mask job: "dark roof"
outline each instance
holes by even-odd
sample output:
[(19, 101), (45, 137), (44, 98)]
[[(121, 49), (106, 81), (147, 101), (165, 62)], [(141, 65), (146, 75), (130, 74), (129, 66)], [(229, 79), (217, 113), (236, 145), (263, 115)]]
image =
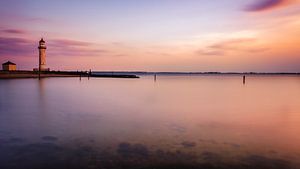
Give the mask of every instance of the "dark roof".
[(16, 64), (9, 61), (2, 64), (3, 65), (16, 65)]
[(45, 43), (44, 39), (42, 37), (41, 40), (38, 42), (42, 42)]

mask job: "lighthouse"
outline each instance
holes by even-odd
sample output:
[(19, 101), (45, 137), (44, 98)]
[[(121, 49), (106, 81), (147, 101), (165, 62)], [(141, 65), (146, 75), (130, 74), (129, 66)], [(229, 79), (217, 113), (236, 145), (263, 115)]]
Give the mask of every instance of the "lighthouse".
[(39, 42), (39, 47), (38, 45), (39, 53), (39, 71), (48, 71), (51, 69), (47, 68), (46, 67), (46, 52), (47, 46), (46, 48), (45, 42), (43, 38), (41, 38), (41, 40)]

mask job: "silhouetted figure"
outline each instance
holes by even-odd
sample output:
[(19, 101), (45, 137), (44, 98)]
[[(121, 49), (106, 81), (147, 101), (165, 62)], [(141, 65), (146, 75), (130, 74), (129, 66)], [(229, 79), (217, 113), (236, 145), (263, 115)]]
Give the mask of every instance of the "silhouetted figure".
[(244, 74), (243, 79), (243, 84), (247, 83), (246, 82), (246, 76)]

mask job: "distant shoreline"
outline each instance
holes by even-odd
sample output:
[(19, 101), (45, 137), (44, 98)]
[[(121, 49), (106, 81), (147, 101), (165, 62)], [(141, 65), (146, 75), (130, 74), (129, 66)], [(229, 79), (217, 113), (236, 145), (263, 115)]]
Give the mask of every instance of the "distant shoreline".
[(226, 72), (153, 72), (135, 71), (94, 71), (93, 74), (104, 74), (108, 75), (119, 74), (126, 74), (145, 75), (300, 75), (300, 73), (286, 72), (276, 72), (272, 73), (264, 72)]
[[(139, 78), (139, 76), (156, 75), (188, 75), (192, 76), (193, 75), (249, 75), (287, 75), (300, 76), (300, 73), (295, 73), (281, 72), (275, 73), (253, 72), (247, 72), (243, 73), (239, 72), (157, 72), (129, 71), (95, 71), (90, 73), (87, 71), (45, 71), (40, 73), (40, 78), (61, 77), (85, 77), (106, 78)], [(28, 78), (39, 78), (39, 73), (36, 71), (2, 71), (1, 69), (0, 74), (0, 79), (7, 79)]]

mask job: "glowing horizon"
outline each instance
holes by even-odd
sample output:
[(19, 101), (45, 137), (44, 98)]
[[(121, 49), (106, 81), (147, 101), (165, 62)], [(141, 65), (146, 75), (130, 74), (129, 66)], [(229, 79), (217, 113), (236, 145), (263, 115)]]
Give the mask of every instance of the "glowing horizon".
[(16, 63), (19, 69), (31, 69), (37, 66), (38, 50), (37, 51), (38, 42), (41, 37), (45, 39), (47, 47), (47, 66), (55, 70), (74, 70), (133, 71), (218, 71), (227, 72), (231, 71), (244, 72), (300, 72), (300, 19), (300, 0), (230, 0), (223, 2), (200, 0), (179, 1), (175, 0), (150, 1), (142, 0), (125, 0), (99, 1), (93, 0), (86, 2), (75, 0), (71, 3), (66, 0), (45, 0), (41, 1), (27, 0), (2, 0), (0, 4), (0, 62), (12, 61)]

